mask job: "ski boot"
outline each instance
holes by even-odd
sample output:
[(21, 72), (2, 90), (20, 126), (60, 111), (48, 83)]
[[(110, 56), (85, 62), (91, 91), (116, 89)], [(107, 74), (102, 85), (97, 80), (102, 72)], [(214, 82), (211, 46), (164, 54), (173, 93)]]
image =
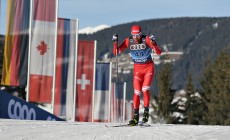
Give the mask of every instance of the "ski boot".
[(147, 123), (148, 122), (149, 114), (149, 108), (147, 107), (145, 107), (143, 115), (142, 123)]
[(136, 109), (134, 111), (134, 116), (132, 120), (130, 120), (128, 125), (133, 126), (138, 125), (139, 119), (139, 111), (140, 110)]

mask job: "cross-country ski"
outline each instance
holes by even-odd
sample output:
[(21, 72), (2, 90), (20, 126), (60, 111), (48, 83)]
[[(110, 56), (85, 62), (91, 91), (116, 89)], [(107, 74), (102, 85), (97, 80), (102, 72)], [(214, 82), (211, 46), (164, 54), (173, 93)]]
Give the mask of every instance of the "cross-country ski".
[(140, 122), (139, 121), (137, 125), (125, 124), (119, 124), (115, 125), (105, 124), (105, 127), (151, 127), (151, 124), (144, 123)]

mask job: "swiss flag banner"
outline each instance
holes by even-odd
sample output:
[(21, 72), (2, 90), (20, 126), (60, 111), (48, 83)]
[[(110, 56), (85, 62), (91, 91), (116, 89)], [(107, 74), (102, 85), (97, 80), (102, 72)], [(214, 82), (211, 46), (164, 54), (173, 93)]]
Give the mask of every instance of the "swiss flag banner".
[(57, 15), (57, 4), (56, 0), (34, 0), (32, 11), (33, 11), (31, 33), (30, 53), (29, 72), (29, 97), (28, 101), (35, 102), (46, 102), (50, 103), (52, 98), (53, 81), (54, 71), (55, 48), (56, 46), (55, 39), (56, 41), (57, 23), (56, 25)]
[(78, 42), (77, 59), (77, 70), (76, 89), (76, 116), (75, 120), (77, 121), (86, 122), (91, 122), (92, 120), (92, 99), (94, 83), (94, 79), (95, 61), (95, 54), (96, 46), (94, 41), (80, 41)]

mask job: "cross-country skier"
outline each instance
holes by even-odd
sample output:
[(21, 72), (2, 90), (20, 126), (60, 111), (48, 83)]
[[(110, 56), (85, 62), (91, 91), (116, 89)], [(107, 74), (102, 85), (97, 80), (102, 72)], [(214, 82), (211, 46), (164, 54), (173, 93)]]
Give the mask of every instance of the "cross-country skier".
[(156, 54), (160, 55), (161, 54), (161, 50), (158, 46), (155, 40), (155, 36), (151, 34), (150, 33), (147, 37), (146, 35), (142, 35), (141, 31), (141, 27), (137, 25), (133, 25), (131, 29), (131, 36), (126, 38), (125, 39), (118, 47), (117, 43), (118, 41), (118, 37), (115, 33), (112, 38), (113, 42), (114, 40), (114, 44), (113, 51), (114, 55), (117, 55), (122, 52), (127, 48), (131, 51), (130, 52), (132, 58), (134, 62), (133, 84), (134, 92), (133, 99), (133, 103), (134, 115), (133, 119), (129, 121), (129, 125), (137, 125), (139, 121), (139, 114), (140, 96), (142, 92), (144, 96), (144, 111), (143, 116), (142, 123), (144, 123), (148, 122), (149, 115), (149, 111), (150, 93), (149, 94), (150, 86), (151, 85), (154, 75), (154, 64), (151, 55), (152, 49)]

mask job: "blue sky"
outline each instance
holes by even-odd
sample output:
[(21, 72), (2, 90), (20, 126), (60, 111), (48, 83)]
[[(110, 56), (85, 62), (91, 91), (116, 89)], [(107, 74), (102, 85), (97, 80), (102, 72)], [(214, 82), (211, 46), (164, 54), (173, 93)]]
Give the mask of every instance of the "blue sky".
[[(87, 27), (94, 27), (103, 24), (107, 25), (112, 26), (125, 23), (134, 21), (138, 21), (148, 19), (164, 18), (181, 17), (223, 17), (230, 16), (230, 12), (229, 8), (230, 4), (230, 0), (168, 0), (108, 0), (59, 0), (59, 6), (58, 17), (74, 19), (79, 19), (79, 28), (81, 29)], [(7, 0), (0, 0), (1, 2), (0, 29), (0, 33), (5, 33), (6, 15)]]

